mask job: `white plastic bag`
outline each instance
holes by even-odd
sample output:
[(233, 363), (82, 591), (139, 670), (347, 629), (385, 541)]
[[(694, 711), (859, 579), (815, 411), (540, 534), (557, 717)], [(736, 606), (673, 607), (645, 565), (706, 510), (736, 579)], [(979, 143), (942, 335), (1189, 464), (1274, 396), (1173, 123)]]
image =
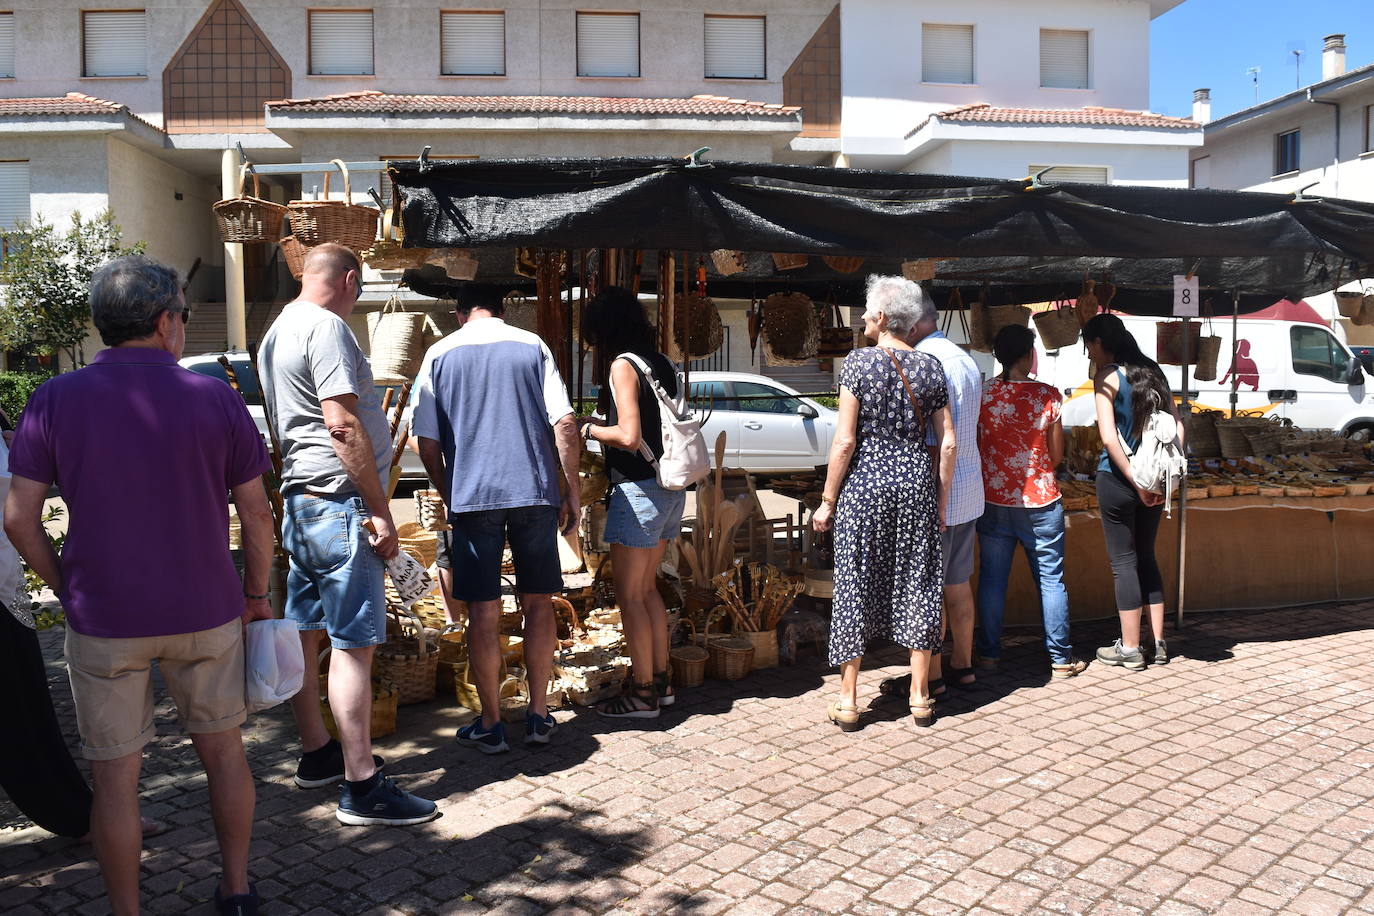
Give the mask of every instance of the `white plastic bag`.
[(245, 647), (246, 705), (249, 713), (268, 709), (294, 696), (302, 688), (304, 671), (304, 657), (297, 626), (294, 621), (278, 619), (256, 620), (247, 624), (244, 635)]

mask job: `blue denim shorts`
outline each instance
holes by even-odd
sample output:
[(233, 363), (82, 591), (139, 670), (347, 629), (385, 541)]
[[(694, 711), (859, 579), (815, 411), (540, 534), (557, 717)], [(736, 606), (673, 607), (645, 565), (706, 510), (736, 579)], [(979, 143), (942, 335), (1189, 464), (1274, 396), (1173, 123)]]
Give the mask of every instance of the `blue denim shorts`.
[(282, 535), (283, 545), (292, 558), (288, 576), (285, 615), (302, 630), (325, 629), (334, 649), (364, 648), (385, 642), (385, 575), (383, 559), (372, 549), (362, 523), (371, 517), (362, 499), (354, 495), (322, 497), (299, 494), (286, 495)]
[(558, 545), (558, 510), (548, 505), (538, 505), (450, 514), (449, 560), (453, 581), (453, 598), (464, 601), (492, 601), (501, 598), (501, 567), (505, 545), (509, 541), (516, 575), (516, 590), (524, 594), (553, 594), (563, 588), (561, 561)]
[(614, 485), (611, 492), (603, 538), (609, 544), (618, 544), (633, 548), (656, 548), (662, 540), (670, 540), (678, 536), (686, 499), (685, 491), (666, 490), (653, 479), (638, 481), (625, 481)]

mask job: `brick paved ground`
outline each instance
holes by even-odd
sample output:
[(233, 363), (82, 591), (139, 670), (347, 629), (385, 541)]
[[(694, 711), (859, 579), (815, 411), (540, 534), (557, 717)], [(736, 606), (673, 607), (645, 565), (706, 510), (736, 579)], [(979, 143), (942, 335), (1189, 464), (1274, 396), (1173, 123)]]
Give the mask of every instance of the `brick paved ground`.
[[(379, 743), (401, 783), (442, 801), (443, 818), (416, 829), (343, 828), (333, 820), (332, 790), (301, 792), (290, 785), (295, 747), (289, 718), (279, 711), (256, 719), (246, 733), (260, 790), (253, 870), (267, 913), (625, 912), (835, 913), (1374, 913), (1374, 712), (1367, 701), (1374, 686), (1374, 602), (1306, 609), (1200, 617), (1171, 642), (1179, 657), (1167, 667), (1136, 674), (1095, 665), (1075, 681), (1049, 682), (1043, 650), (1026, 638), (980, 689), (942, 703), (935, 728), (916, 731), (893, 710), (875, 709), (857, 734), (841, 734), (821, 717), (837, 679), (817, 661), (691, 692), (658, 726), (643, 728), (604, 723), (585, 711), (563, 714), (555, 746), (488, 759), (451, 745), (457, 712), (441, 705), (402, 708), (400, 733)], [(215, 870), (204, 783), (164, 701), (159, 706), (159, 738), (146, 757), (145, 810), (175, 826), (149, 843), (144, 860), (146, 899), (152, 912), (208, 912)], [(86, 850), (30, 827), (0, 799), (0, 911), (11, 913), (105, 913), (97, 871)], [(47, 634), (60, 712), (72, 722), (54, 634)], [(862, 675), (869, 696), (899, 656), (887, 651)], [(1102, 624), (1074, 628), (1083, 655), (1110, 633)]]

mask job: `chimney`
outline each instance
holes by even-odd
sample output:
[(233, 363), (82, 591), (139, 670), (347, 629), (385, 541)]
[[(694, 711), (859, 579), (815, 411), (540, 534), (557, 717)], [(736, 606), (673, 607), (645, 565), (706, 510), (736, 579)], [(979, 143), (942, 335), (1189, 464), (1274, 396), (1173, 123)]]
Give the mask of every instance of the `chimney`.
[(1193, 97), (1192, 120), (1204, 124), (1211, 120), (1211, 101), (1209, 88), (1199, 88), (1194, 91)]
[(1322, 58), (1322, 81), (1343, 75), (1346, 71), (1346, 51), (1345, 36), (1341, 34), (1334, 34), (1325, 37)]

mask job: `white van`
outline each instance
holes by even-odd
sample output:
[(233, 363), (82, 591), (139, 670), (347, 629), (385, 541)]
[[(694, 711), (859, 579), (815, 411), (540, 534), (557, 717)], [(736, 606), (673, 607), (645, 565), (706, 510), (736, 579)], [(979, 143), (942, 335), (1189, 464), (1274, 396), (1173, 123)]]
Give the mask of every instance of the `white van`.
[[(1329, 429), (1366, 441), (1374, 434), (1374, 385), (1368, 385), (1359, 361), (1329, 327), (1317, 323), (1241, 317), (1236, 323), (1239, 343), (1232, 363), (1232, 322), (1229, 318), (1212, 320), (1202, 333), (1222, 337), (1216, 380), (1198, 381), (1189, 366), (1189, 398), (1199, 407), (1230, 412), (1233, 375), (1238, 381), (1235, 408), (1290, 419), (1296, 426), (1309, 429)], [(1096, 422), (1087, 354), (1082, 344), (1047, 352), (1038, 341), (1035, 377), (1061, 390), (1065, 394), (1064, 421), (1065, 425), (1089, 425)], [(1156, 356), (1156, 325), (1168, 318), (1121, 316), (1146, 356)], [(1166, 364), (1162, 368), (1174, 392), (1181, 392), (1180, 367)]]

